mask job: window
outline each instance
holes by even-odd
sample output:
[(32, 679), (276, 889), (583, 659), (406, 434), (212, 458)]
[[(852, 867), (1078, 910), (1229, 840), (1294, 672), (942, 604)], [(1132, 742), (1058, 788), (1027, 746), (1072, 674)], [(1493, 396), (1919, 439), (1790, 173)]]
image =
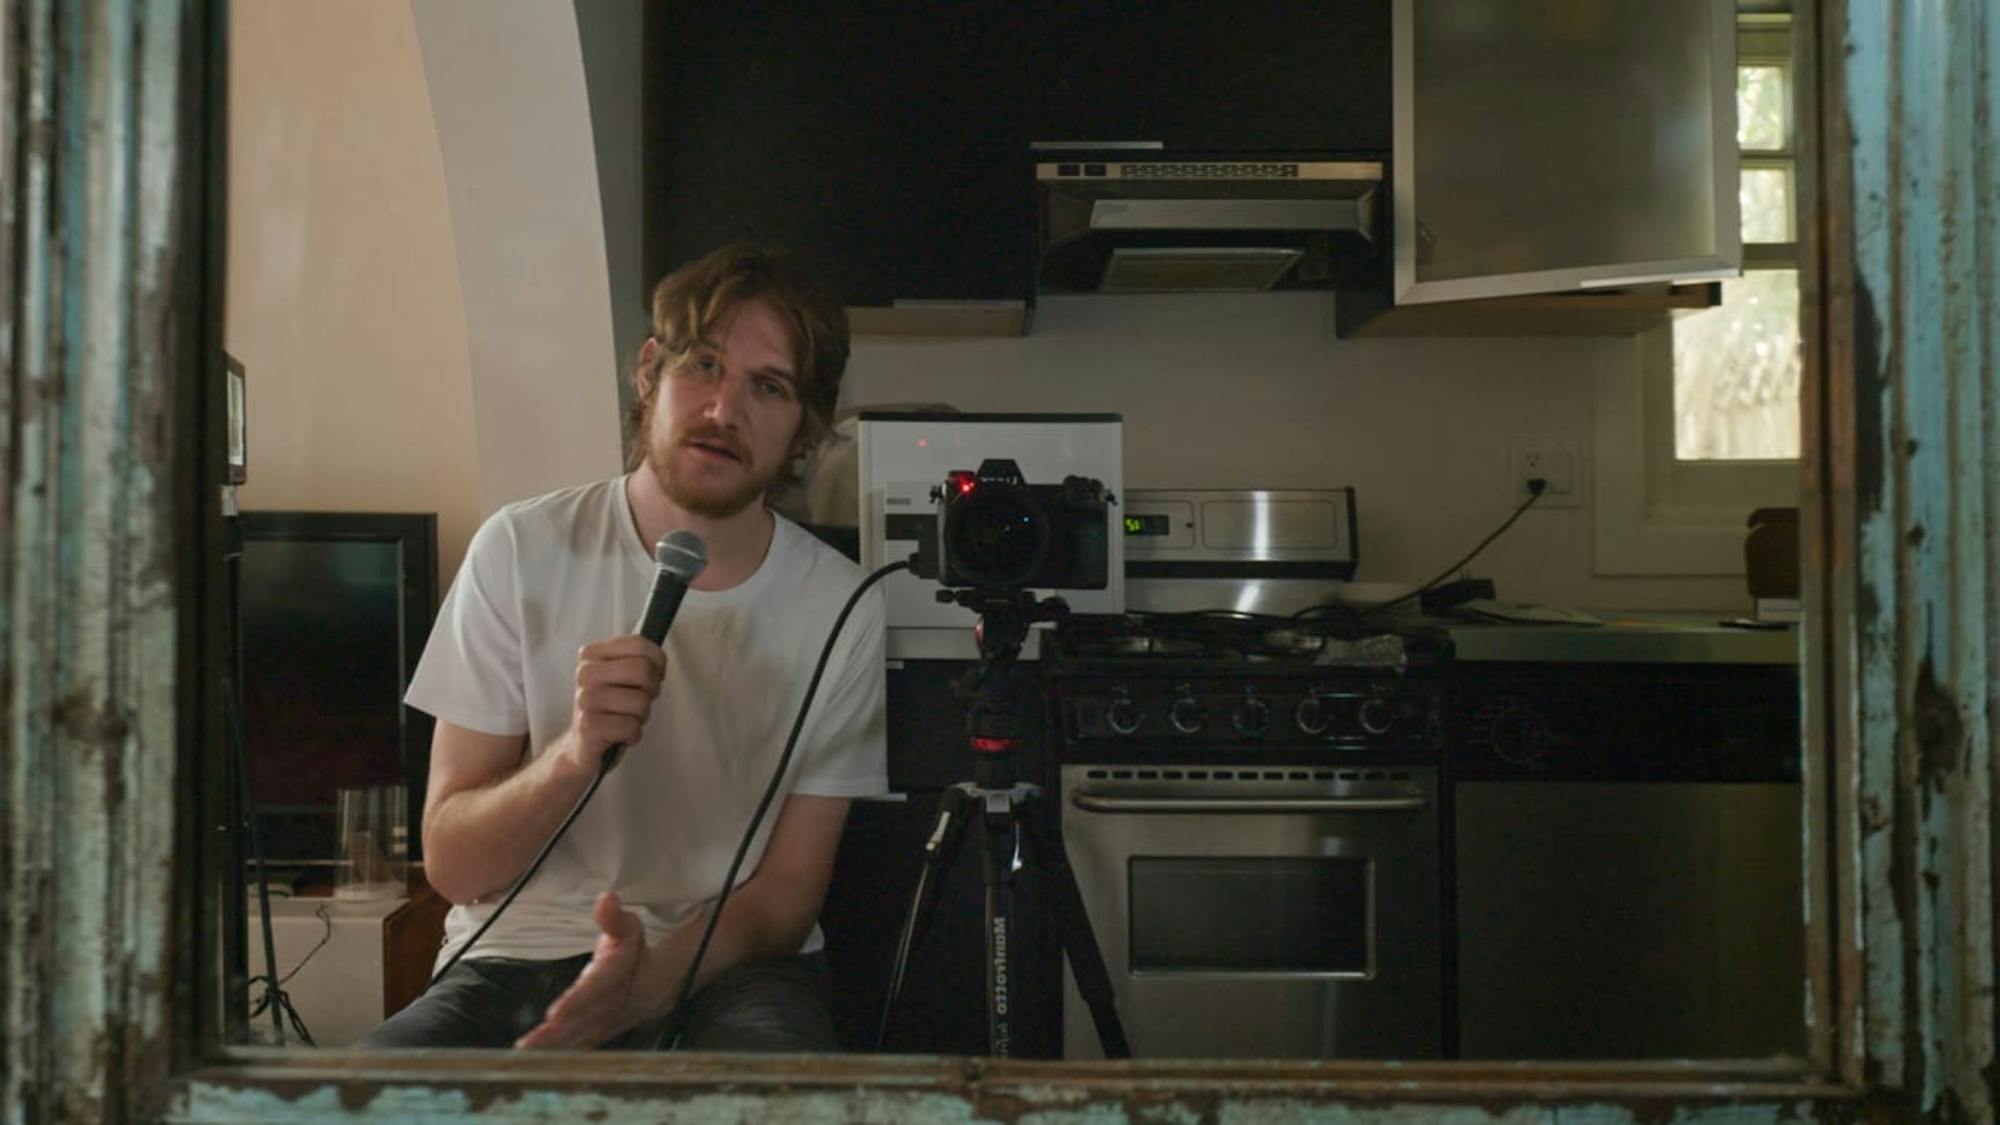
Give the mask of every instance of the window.
[(1740, 16), (1736, 84), (1743, 276), (1722, 282), (1722, 305), (1688, 314), (1637, 337), (1630, 372), (1600, 380), (1594, 404), (1595, 568), (1599, 574), (1740, 575), (1745, 519), (1754, 508), (1797, 504), (1801, 428), (1798, 216), (1810, 209), (1799, 172), (1815, 109), (1801, 98), (1812, 87), (1792, 49), (1792, 17), (1784, 12)]
[(1739, 36), (1737, 95), (1741, 222), (1745, 261), (1744, 277), (1723, 283), (1723, 305), (1678, 319), (1673, 326), (1673, 452), (1678, 461), (1742, 461), (1796, 459), (1799, 449), (1799, 329), (1796, 236), (1796, 133), (1788, 25), (1762, 22), (1744, 27)]

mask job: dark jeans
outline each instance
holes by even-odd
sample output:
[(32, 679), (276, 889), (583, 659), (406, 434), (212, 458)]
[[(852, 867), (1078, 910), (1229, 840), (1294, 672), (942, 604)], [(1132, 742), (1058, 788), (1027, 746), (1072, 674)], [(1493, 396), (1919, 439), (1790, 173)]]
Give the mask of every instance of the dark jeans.
[[(555, 961), (484, 958), (464, 959), (413, 1002), (363, 1037), (358, 1048), (470, 1047), (506, 1048), (539, 1023), (547, 1008), (588, 964), (588, 954)], [(690, 999), (678, 1047), (693, 1050), (756, 1052), (814, 1052), (839, 1050), (828, 1001), (828, 971), (824, 954), (817, 953), (740, 965), (722, 974)], [(613, 1049), (645, 1050), (655, 1047), (664, 1020), (633, 1029), (603, 1046)]]

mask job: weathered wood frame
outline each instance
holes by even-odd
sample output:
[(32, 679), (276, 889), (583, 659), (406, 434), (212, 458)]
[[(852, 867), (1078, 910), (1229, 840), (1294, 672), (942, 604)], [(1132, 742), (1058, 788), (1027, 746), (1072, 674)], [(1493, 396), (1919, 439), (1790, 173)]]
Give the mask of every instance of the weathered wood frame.
[(221, 5), (195, 0), (7, 0), (0, 38), (6, 100), (0, 203), (6, 380), (0, 387), (0, 721), (0, 945), (5, 957), (0, 1073), (7, 1119), (243, 1121), (390, 1118), (737, 1120), (1436, 1120), (1589, 1120), (1991, 1119), (1994, 1112), (1994, 734), (2000, 713), (2000, 415), (2000, 17), (1989, 0), (1828, 0), (1815, 26), (1825, 118), (1806, 242), (1805, 563), (1811, 649), (1806, 654), (1811, 1056), (1803, 1065), (1063, 1064), (944, 1058), (288, 1053), (219, 1049), (217, 987), (200, 956), (215, 925), (199, 889), (215, 873), (214, 804), (201, 788), (219, 690), (202, 668), (215, 647), (220, 535), (214, 500), (222, 472), (219, 307)]

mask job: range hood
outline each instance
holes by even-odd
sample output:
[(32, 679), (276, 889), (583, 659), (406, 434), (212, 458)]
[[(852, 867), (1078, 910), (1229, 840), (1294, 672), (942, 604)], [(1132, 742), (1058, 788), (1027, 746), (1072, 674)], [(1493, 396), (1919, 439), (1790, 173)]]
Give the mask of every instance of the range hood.
[(1104, 154), (1037, 152), (1035, 170), (1037, 217), (1036, 292), (1041, 293), (1226, 292), (1331, 287), (1348, 284), (1383, 263), (1377, 235), (1383, 164), (1364, 160), (1187, 155), (1162, 152)]

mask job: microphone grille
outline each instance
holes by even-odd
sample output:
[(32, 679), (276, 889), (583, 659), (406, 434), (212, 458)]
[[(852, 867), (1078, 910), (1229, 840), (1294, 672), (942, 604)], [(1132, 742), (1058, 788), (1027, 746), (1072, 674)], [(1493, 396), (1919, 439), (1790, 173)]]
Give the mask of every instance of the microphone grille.
[(656, 545), (655, 556), (658, 565), (685, 581), (691, 581), (703, 571), (709, 559), (705, 544), (697, 534), (687, 529), (676, 529), (663, 536)]

